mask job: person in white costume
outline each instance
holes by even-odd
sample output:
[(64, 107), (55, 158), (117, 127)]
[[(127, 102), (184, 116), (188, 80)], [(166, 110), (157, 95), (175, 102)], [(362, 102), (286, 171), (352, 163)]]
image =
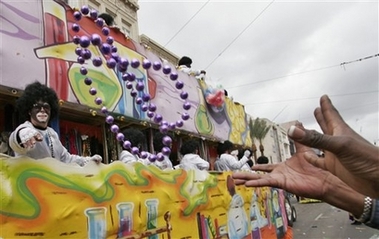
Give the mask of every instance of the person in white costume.
[(184, 142), (180, 149), (180, 153), (184, 156), (183, 157), (180, 161), (180, 168), (187, 170), (195, 169), (202, 170), (208, 170), (210, 165), (207, 161), (203, 159), (198, 155), (199, 149), (199, 143), (195, 140), (190, 140), (185, 142)]
[(251, 158), (251, 151), (247, 149), (239, 149), (238, 152), (237, 158), (238, 160), (242, 160), (244, 158), (246, 150), (248, 150), (250, 154), (248, 157), (250, 159), (241, 167), (241, 171), (249, 171), (254, 172), (251, 168), (252, 165), (253, 167), (253, 160)]
[(204, 70), (193, 70), (191, 67), (192, 63), (192, 59), (186, 56), (184, 56), (179, 60), (178, 64), (177, 69), (183, 72), (193, 76), (198, 79), (202, 79), (205, 77), (206, 73), (206, 71)]
[(245, 150), (244, 155), (239, 161), (234, 156), (230, 154), (233, 150), (233, 143), (227, 140), (223, 143), (219, 143), (217, 152), (218, 150), (219, 157), (216, 161), (215, 165), (215, 169), (218, 171), (232, 171), (241, 170), (242, 167), (250, 160), (249, 155), (250, 157), (250, 152), (249, 150)]
[(54, 90), (38, 82), (34, 82), (34, 83), (27, 85), (22, 95), (16, 102), (16, 110), (19, 114), (21, 120), (26, 122), (19, 125), (11, 134), (9, 140), (9, 144), (16, 156), (27, 156), (34, 159), (40, 159), (48, 157), (53, 158), (65, 163), (75, 163), (81, 166), (83, 166), (90, 161), (94, 161), (99, 164), (103, 158), (99, 155), (94, 155), (91, 157), (84, 157), (72, 154), (71, 155), (62, 144), (56, 131), (52, 128), (48, 126), (51, 120), (57, 116), (59, 109), (58, 98)]

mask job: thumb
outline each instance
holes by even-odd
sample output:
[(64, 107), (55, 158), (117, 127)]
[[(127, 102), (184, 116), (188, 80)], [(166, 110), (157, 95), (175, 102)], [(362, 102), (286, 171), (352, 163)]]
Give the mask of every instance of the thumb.
[(320, 168), (326, 170), (325, 163), (325, 158), (318, 157), (315, 153), (311, 152), (305, 152), (304, 155), (305, 160), (309, 163), (318, 168)]
[(314, 148), (326, 150), (332, 152), (340, 151), (343, 146), (344, 146), (342, 141), (340, 141), (340, 137), (336, 136), (326, 135), (328, 134), (322, 134), (314, 130), (308, 130), (301, 126), (291, 126), (288, 131), (288, 135), (295, 141), (312, 148)]

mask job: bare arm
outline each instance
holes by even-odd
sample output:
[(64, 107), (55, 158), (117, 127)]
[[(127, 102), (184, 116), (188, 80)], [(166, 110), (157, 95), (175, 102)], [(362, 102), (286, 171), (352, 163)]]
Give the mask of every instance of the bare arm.
[(320, 107), (315, 110), (314, 114), (324, 134), (319, 133), (313, 130), (307, 130), (300, 124), (291, 127), (289, 131), (289, 136), (294, 140), (302, 144), (315, 148), (324, 150), (325, 158), (319, 158), (311, 154), (304, 155), (306, 160), (315, 166), (326, 170), (335, 175), (347, 184), (360, 193), (371, 196), (379, 199), (379, 148), (367, 141), (348, 126), (331, 102), (327, 96), (322, 96), (320, 100)]

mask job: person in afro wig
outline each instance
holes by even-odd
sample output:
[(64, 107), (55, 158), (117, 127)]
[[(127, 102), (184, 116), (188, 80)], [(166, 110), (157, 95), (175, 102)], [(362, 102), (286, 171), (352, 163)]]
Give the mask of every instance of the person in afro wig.
[(95, 155), (91, 157), (84, 157), (72, 154), (70, 154), (61, 142), (59, 136), (55, 130), (49, 126), (52, 119), (58, 116), (59, 107), (58, 98), (54, 90), (36, 81), (36, 82), (27, 85), (23, 93), (16, 102), (16, 112), (18, 112), (20, 119), (25, 122), (21, 124), (11, 133), (9, 140), (9, 144), (16, 156), (26, 156), (34, 159), (53, 158), (65, 163), (74, 163), (83, 166), (90, 161), (94, 161), (99, 164), (103, 158), (99, 155)]

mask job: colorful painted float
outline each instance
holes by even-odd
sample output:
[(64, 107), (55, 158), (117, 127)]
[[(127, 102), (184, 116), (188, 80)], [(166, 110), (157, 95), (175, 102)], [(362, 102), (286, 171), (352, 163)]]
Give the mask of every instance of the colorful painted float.
[(249, 188), (241, 186), (235, 186), (229, 173), (210, 173), (206, 171), (187, 171), (182, 170), (162, 171), (155, 167), (141, 164), (131, 165), (116, 162), (106, 165), (89, 164), (82, 168), (78, 166), (65, 164), (50, 158), (35, 160), (27, 158), (15, 158), (1, 155), (1, 179), (0, 238), (88, 238), (92, 239), (115, 238), (148, 238), (152, 239), (165, 238), (199, 238), (203, 239), (218, 238), (283, 238), (289, 230), (284, 205), (284, 191), (272, 188)]

